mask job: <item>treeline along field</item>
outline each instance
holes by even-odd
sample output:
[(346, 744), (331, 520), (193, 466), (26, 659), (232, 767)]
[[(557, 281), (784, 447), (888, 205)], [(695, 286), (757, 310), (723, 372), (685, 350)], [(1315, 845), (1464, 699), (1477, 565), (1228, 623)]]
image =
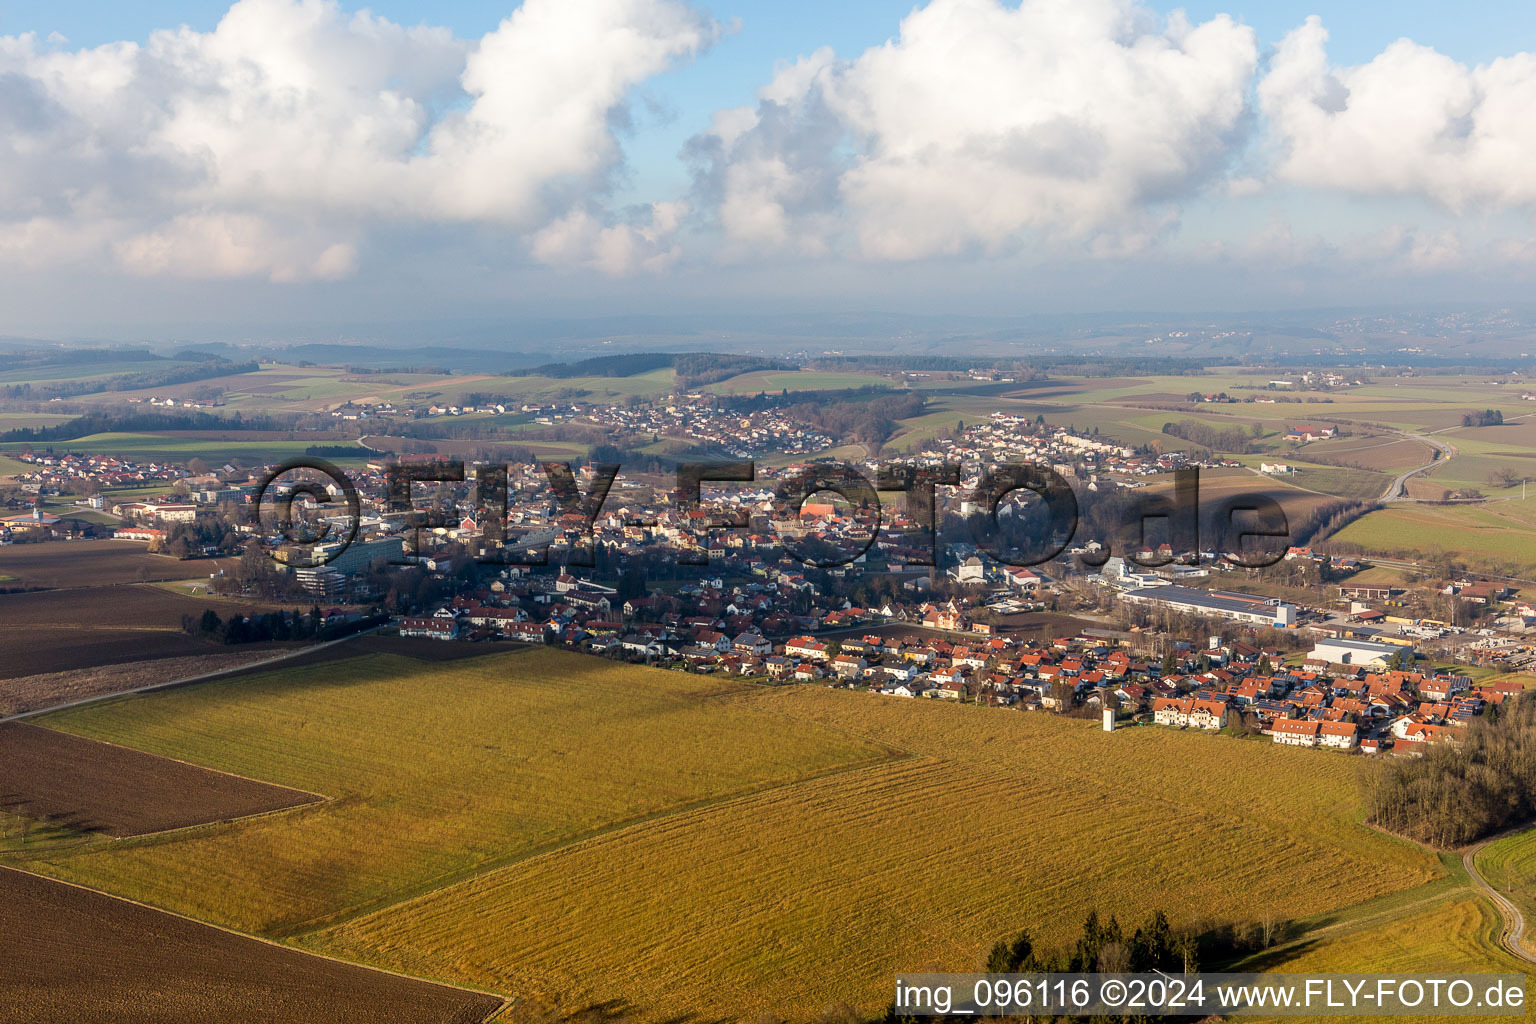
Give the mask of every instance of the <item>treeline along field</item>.
[(1371, 820), (1384, 828), (1443, 849), (1464, 845), (1506, 827), (1536, 817), (1536, 698), (1528, 695), (1514, 703), (1496, 707), (1468, 725), (1464, 742), (1433, 744), (1421, 759), (1391, 761), (1375, 779), (1369, 802)]

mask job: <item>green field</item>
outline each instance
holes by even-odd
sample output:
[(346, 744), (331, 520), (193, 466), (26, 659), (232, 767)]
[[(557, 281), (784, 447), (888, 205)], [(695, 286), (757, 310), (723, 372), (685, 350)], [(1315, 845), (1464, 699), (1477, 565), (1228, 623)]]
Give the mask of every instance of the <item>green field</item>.
[(894, 383), (888, 378), (872, 374), (806, 370), (764, 370), (745, 373), (705, 387), (706, 392), (724, 395), (750, 395), (762, 392), (829, 390), (872, 388), (890, 388)]
[[(1476, 859), (1477, 868), (1489, 885), (1503, 892), (1524, 914), (1528, 922), (1536, 919), (1536, 830), (1528, 830), (1492, 843), (1479, 852)], [(1536, 937), (1528, 932), (1525, 938), (1526, 946), (1536, 953)]]
[[(345, 439), (325, 440), (246, 440), (212, 439), (165, 434), (109, 432), (88, 435), (75, 439), (48, 443), (54, 450), (98, 454), (106, 454), (135, 459), (181, 461), (196, 457), (212, 462), (236, 458), (247, 460), (276, 461), (303, 454), (309, 446), (350, 444)], [(357, 447), (357, 458), (372, 458), (373, 454), (361, 447)]]
[(1373, 511), (1349, 524), (1330, 539), (1358, 544), (1375, 553), (1411, 558), (1415, 556), (1450, 557), (1472, 566), (1513, 568), (1522, 572), (1536, 568), (1536, 527), (1526, 506), (1514, 501), (1485, 505), (1436, 506), (1426, 505), (1396, 506)]
[[(1431, 897), (1423, 903), (1395, 908), (1386, 916), (1361, 923), (1347, 922), (1322, 929), (1301, 942), (1232, 969), (1300, 973), (1366, 973), (1434, 977), (1472, 973), (1524, 973), (1531, 967), (1492, 945), (1491, 936), (1498, 924), (1497, 912), (1469, 889), (1462, 888), (1447, 896)], [(1426, 1022), (1447, 1020), (1444, 1015), (1398, 1014), (1385, 1018), (1395, 1022)], [(1343, 1022), (1380, 1021), (1380, 1016), (1330, 1016), (1322, 1019)], [(1260, 1015), (1243, 1015), (1244, 1021), (1295, 1021), (1297, 1017), (1264, 1018)], [(1528, 1020), (1529, 1011), (1509, 1017), (1487, 1016), (1489, 1020)]]
[(622, 999), (645, 1021), (689, 1013), (749, 1020), (763, 1010), (802, 1020), (841, 998), (871, 1011), (883, 1003), (891, 972), (934, 963), (968, 971), (996, 937), (1026, 923), (1048, 941), (1066, 935), (1092, 906), (1128, 918), (1162, 907), (1180, 923), (1320, 914), (1431, 881), (1444, 871), (1434, 857), (1359, 826), (1360, 761), (1235, 739), (1147, 728), (1106, 735), (1087, 722), (807, 687), (768, 688), (629, 667), (542, 649), (436, 664), (383, 654), (109, 702), (51, 716), (42, 724), (326, 795), (324, 803), (244, 822), (29, 855), (29, 868), (312, 949), (563, 1006)]

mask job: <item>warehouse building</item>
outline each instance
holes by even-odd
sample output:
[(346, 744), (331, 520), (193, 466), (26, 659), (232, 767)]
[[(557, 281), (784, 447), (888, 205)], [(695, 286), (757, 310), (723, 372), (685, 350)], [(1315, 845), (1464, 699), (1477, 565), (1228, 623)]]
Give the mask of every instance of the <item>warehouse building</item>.
[(1165, 607), (1187, 614), (1225, 619), (1257, 626), (1291, 627), (1295, 622), (1296, 607), (1276, 599), (1219, 591), (1208, 591), (1174, 585), (1133, 589), (1120, 596), (1125, 601)]

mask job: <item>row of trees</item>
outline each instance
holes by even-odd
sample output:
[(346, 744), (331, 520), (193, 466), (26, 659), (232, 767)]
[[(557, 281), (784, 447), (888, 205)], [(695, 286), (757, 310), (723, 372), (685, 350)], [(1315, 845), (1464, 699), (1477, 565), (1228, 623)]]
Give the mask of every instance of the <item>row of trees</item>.
[(117, 432), (130, 433), (178, 430), (222, 431), (271, 431), (296, 429), (296, 422), (293, 417), (280, 418), (263, 415), (246, 417), (237, 412), (227, 418), (202, 412), (174, 413), (114, 412), (85, 414), (54, 426), (38, 428), (24, 427), (0, 433), (0, 440), (11, 442), (45, 442), (71, 440), (99, 433)]
[(1527, 695), (1511, 705), (1492, 707), (1468, 726), (1465, 741), (1432, 745), (1424, 758), (1413, 760), (1393, 759), (1373, 781), (1368, 800), (1369, 820), (1378, 826), (1435, 847), (1446, 848), (1460, 846), (1536, 816), (1536, 698)]
[(1262, 435), (1263, 429), (1259, 424), (1218, 426), (1195, 420), (1184, 420), (1176, 422), (1164, 423), (1162, 433), (1180, 438), (1216, 452), (1243, 454), (1253, 450), (1252, 441)]
[[(1164, 972), (1170, 974), (1199, 974), (1202, 958), (1224, 963), (1270, 946), (1284, 937), (1287, 923), (1273, 917), (1257, 923), (1217, 924), (1205, 920), (1183, 930), (1172, 927), (1165, 913), (1158, 910), (1133, 930), (1123, 927), (1114, 916), (1103, 922), (1095, 910), (1089, 913), (1076, 940), (1069, 945), (1053, 949), (1038, 947), (1027, 929), (994, 944), (981, 970), (988, 974), (1102, 973), (1107, 974)], [(926, 1024), (960, 1017), (916, 1016), (900, 1012), (891, 1004), (877, 1024)], [(1132, 1012), (1092, 1018), (1092, 1020), (1149, 1022), (1156, 1017)], [(1063, 1022), (1082, 1021), (1084, 1017), (1067, 1015), (1050, 1018)]]
[(232, 615), (229, 619), (222, 619), (214, 609), (206, 609), (199, 618), (188, 615), (182, 617), (182, 628), (187, 634), (218, 640), (226, 644), (311, 639), (320, 636), (324, 628), (324, 616), (316, 605), (309, 613), (277, 611), (255, 616)]

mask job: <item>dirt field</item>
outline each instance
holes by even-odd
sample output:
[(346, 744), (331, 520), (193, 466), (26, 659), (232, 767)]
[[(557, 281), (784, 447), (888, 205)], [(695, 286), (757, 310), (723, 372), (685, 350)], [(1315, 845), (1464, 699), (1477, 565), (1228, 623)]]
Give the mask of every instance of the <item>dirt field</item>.
[(293, 789), (263, 783), (118, 746), (16, 722), (0, 723), (0, 800), (0, 807), (15, 813), (119, 838), (232, 819), (317, 801), (322, 798)]
[(282, 608), (304, 611), (309, 607), (303, 601), (283, 605), (188, 596), (161, 587), (132, 585), (103, 585), (83, 588), (22, 593), (0, 594), (0, 629), (19, 626), (48, 626), (77, 623), (90, 628), (138, 629), (165, 628), (180, 630), (183, 615), (200, 616), (205, 609), (214, 608), (223, 619), (235, 613), (249, 615)]
[(39, 674), (58, 673), (157, 659), (191, 657), (225, 651), (229, 648), (207, 643), (176, 630), (86, 629), (62, 626), (55, 628), (26, 627), (0, 628), (0, 678), (14, 678)]
[(156, 1021), (165, 1024), (204, 1024), (211, 1021), (258, 1020), (287, 1024), (391, 1022), (395, 1024), (472, 1024), (486, 1019), (502, 1005), (498, 998), (374, 971), (259, 942), (115, 898), (0, 867), (0, 961), (4, 961), (5, 997), (0, 1003), (0, 1020), (9, 1024), (41, 1024), (62, 1021), (129, 1022)]
[[(275, 606), (200, 599), (145, 585), (105, 585), (0, 595), (0, 679), (92, 669), (112, 665), (159, 659), (230, 653), (231, 648), (182, 632), (182, 616), (198, 617), (211, 606), (223, 617), (271, 611)], [(239, 647), (242, 653), (279, 651), (288, 645), (266, 644)]]
[(130, 690), (163, 682), (232, 669), (270, 658), (277, 652), (264, 645), (254, 650), (243, 645), (203, 655), (157, 659), (0, 679), (0, 717)]
[(233, 567), (234, 559), (182, 561), (168, 556), (147, 553), (146, 545), (116, 540), (12, 544), (0, 549), (0, 576), (16, 577), (5, 587), (22, 588), (98, 586), (146, 581), (184, 579), (194, 576), (208, 576), (222, 566)]

